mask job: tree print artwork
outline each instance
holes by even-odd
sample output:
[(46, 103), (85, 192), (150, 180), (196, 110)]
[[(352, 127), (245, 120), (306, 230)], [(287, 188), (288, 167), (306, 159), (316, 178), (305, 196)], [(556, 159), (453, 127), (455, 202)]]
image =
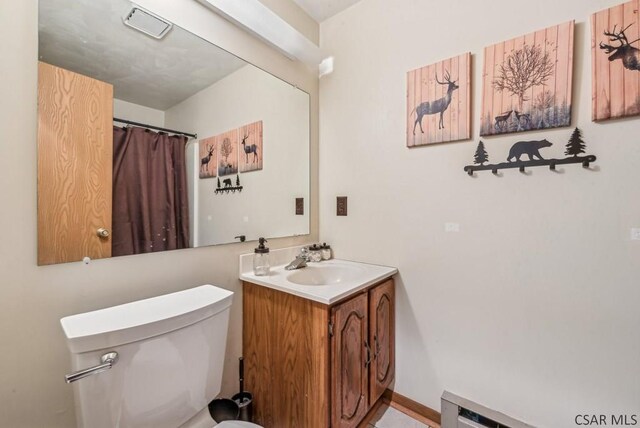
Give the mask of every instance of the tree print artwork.
[[(500, 65), (498, 75), (492, 83), (497, 92), (507, 91), (518, 97), (518, 111), (524, 111), (524, 101), (530, 100), (527, 97), (529, 90), (535, 86), (542, 85), (553, 75), (555, 68), (549, 57), (549, 53), (542, 52), (541, 47), (525, 45), (523, 48), (516, 50), (509, 55), (504, 63)], [(546, 93), (550, 93), (547, 89)]]
[(574, 21), (565, 23), (487, 47), (484, 51), (482, 113), (480, 135), (484, 136), (566, 126), (571, 123), (572, 73), (574, 34)]
[(238, 131), (236, 129), (216, 136), (218, 159), (218, 175), (222, 176), (234, 174), (238, 173)]

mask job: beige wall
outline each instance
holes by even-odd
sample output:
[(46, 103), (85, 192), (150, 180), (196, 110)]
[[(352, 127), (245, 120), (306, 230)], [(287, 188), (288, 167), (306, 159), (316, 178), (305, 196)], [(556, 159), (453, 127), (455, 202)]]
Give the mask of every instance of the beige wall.
[[(640, 413), (640, 241), (630, 241), (630, 228), (640, 226), (640, 158), (640, 118), (597, 124), (590, 121), (591, 94), (589, 20), (591, 12), (616, 4), (619, 0), (564, 0), (512, 1), (451, 0), (446, 2), (365, 0), (321, 24), (321, 47), (335, 56), (336, 72), (321, 79), (320, 177), (321, 239), (334, 245), (337, 256), (398, 266), (400, 273), (398, 284), (396, 391), (439, 410), (439, 395), (446, 389), (541, 427), (571, 427), (576, 413)], [(576, 18), (574, 123), (583, 129), (589, 152), (598, 156), (594, 171), (583, 170), (579, 165), (565, 165), (561, 174), (538, 167), (525, 176), (516, 170), (505, 170), (502, 178), (485, 171), (471, 179), (461, 169), (472, 160), (477, 143), (483, 46)], [(473, 52), (473, 114), (474, 140), (412, 149), (405, 148), (406, 71), (468, 51)], [(549, 153), (560, 157), (572, 130), (566, 129), (484, 139), (491, 160), (505, 159), (511, 144), (521, 139), (547, 138), (556, 143)], [(349, 217), (335, 217), (335, 196), (349, 196)], [(444, 233), (445, 222), (460, 223), (460, 233)]]
[[(113, 115), (117, 118), (161, 127), (165, 127), (165, 112), (161, 110), (156, 109), (113, 98)], [(114, 122), (114, 126), (123, 126), (125, 125), (119, 122)]]
[[(0, 245), (0, 426), (16, 428), (47, 427), (70, 427), (75, 425), (72, 391), (62, 377), (70, 368), (70, 360), (58, 320), (64, 316), (208, 283), (216, 284), (234, 291), (240, 291), (237, 275), (239, 254), (251, 251), (255, 243), (237, 244), (95, 261), (87, 266), (77, 263), (43, 267), (36, 267), (36, 119), (37, 1), (0, 2), (0, 56), (3, 60), (0, 84), (0, 127), (3, 133), (0, 149), (0, 194), (2, 198), (0, 221), (3, 230)], [(193, 0), (144, 0), (137, 3), (208, 39), (309, 92), (312, 106), (311, 171), (311, 239), (316, 238), (318, 227), (317, 200), (317, 114), (318, 92), (316, 75), (300, 64), (289, 60), (203, 8)], [(236, 389), (237, 357), (241, 351), (241, 296), (236, 294), (232, 310), (223, 392), (231, 395)], [(272, 248), (305, 242), (307, 238), (290, 238), (271, 241)], [(289, 0), (280, 0), (281, 7), (288, 8)], [(307, 31), (317, 33), (317, 28), (308, 27)]]

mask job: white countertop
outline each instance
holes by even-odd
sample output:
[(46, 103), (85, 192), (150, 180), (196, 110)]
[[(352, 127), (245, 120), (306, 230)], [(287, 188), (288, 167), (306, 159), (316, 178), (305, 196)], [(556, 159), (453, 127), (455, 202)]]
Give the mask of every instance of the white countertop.
[[(329, 305), (385, 279), (389, 278), (398, 272), (397, 268), (338, 259), (334, 259), (315, 263), (310, 261), (305, 268), (289, 271), (285, 270), (284, 266), (293, 260), (301, 247), (292, 247), (280, 250), (272, 250), (270, 256), (272, 264), (270, 274), (266, 276), (257, 276), (253, 274), (252, 264), (253, 253), (240, 256), (240, 279), (249, 282), (264, 286), (321, 303)], [(291, 282), (287, 278), (291, 275), (306, 269), (312, 270), (317, 269), (329, 269), (333, 267), (347, 269), (356, 273), (348, 276), (336, 283), (328, 285), (302, 285)]]

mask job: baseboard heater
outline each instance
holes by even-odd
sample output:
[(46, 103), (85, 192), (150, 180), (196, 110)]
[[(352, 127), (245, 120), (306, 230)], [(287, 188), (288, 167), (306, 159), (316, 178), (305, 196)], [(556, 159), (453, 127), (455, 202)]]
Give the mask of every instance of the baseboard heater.
[(441, 428), (536, 428), (533, 426), (525, 423), (471, 401), (458, 396), (445, 390), (441, 398)]

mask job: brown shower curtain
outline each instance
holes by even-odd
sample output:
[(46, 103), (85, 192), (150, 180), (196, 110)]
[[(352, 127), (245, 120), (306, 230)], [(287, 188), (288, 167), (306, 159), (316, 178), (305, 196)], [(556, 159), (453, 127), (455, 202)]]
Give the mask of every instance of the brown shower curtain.
[(161, 251), (185, 248), (189, 247), (189, 221), (185, 150), (187, 138), (183, 136), (171, 136), (136, 127), (123, 128), (114, 126), (113, 205), (112, 255), (117, 256)]

